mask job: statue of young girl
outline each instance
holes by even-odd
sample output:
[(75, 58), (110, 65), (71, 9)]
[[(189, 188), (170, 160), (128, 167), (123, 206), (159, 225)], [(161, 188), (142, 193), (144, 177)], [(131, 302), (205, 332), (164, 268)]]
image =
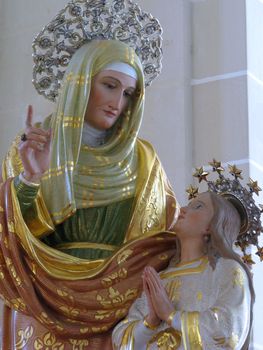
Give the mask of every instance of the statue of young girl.
[(206, 192), (199, 195), (189, 203), (187, 207), (182, 208), (177, 222), (175, 226), (177, 246), (176, 254), (171, 260), (169, 266), (158, 274), (155, 269), (149, 266), (145, 268), (143, 275), (143, 282), (144, 290), (141, 297), (134, 302), (127, 317), (114, 328), (113, 335), (113, 343), (114, 349), (128, 350), (161, 349), (191, 349), (195, 350), (202, 349), (206, 350), (227, 349), (248, 349), (252, 318), (252, 308), (254, 301), (254, 292), (251, 277), (249, 270), (232, 248), (240, 232), (240, 217), (237, 211), (231, 203), (220, 195), (212, 192)]

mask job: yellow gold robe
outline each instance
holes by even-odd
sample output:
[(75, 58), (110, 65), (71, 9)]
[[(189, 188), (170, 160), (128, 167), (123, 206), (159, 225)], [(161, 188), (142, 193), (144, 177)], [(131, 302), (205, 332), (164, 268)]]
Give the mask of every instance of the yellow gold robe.
[(1, 224), (0, 255), (0, 295), (5, 304), (2, 316), (2, 349), (59, 349), (63, 350), (92, 349), (111, 349), (111, 329), (127, 312), (134, 299), (139, 295), (141, 288), (141, 273), (144, 267), (149, 264), (158, 269), (165, 267), (174, 251), (174, 241), (172, 233), (159, 233), (165, 230), (171, 229), (177, 214), (176, 202), (157, 156), (151, 146), (146, 142), (138, 141), (140, 164), (134, 208), (123, 246), (115, 250), (110, 258), (97, 260), (88, 260), (76, 258), (45, 245), (38, 237), (52, 231), (54, 224), (48, 212), (40, 190), (35, 202), (35, 215), (24, 219), (21, 213), (12, 179), (20, 173), (21, 169), (16, 146), (18, 142), (14, 143), (3, 165), (3, 181), (0, 188), (0, 220)]

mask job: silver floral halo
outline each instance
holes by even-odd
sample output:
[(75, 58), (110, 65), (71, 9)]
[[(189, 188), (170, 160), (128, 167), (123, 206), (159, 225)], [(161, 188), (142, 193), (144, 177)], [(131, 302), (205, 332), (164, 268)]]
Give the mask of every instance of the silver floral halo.
[(145, 77), (145, 85), (149, 86), (154, 78), (158, 76), (161, 70), (162, 48), (161, 49), (162, 39), (162, 29), (158, 20), (148, 13), (142, 11), (138, 5), (129, 0), (76, 0), (68, 3), (49, 24), (45, 26), (42, 30), (35, 38), (33, 42), (33, 59), (34, 63), (33, 72), (33, 83), (38, 93), (50, 100), (55, 101), (57, 97), (58, 93), (64, 73), (71, 58), (75, 51), (85, 43), (95, 39), (108, 39), (119, 40), (134, 48), (142, 63)]

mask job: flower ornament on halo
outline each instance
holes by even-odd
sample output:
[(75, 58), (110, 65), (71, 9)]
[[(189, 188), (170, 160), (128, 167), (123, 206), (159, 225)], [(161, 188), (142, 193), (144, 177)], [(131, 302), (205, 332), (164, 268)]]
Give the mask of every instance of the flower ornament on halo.
[(49, 24), (45, 26), (42, 30), (35, 38), (33, 42), (33, 58), (34, 62), (33, 75), (33, 83), (38, 93), (50, 100), (55, 101), (66, 69), (75, 51), (84, 44), (95, 39), (110, 40), (118, 40), (123, 42), (134, 49), (142, 64), (144, 72), (146, 86), (150, 85), (154, 78), (158, 76), (161, 70), (162, 48), (162, 29), (158, 20), (148, 13), (142, 11), (140, 7), (131, 0), (75, 0), (68, 3)]
[[(240, 247), (243, 252), (243, 261), (250, 265), (254, 263), (250, 254), (246, 254), (246, 250), (251, 244), (257, 247), (257, 254), (262, 262), (263, 260), (263, 247), (260, 247), (258, 241), (259, 236), (263, 230), (260, 218), (263, 211), (263, 205), (257, 206), (253, 197), (254, 192), (257, 196), (261, 190), (257, 182), (250, 179), (248, 184), (248, 188), (244, 187), (239, 181), (244, 178), (241, 176), (242, 171), (235, 166), (237, 165), (228, 165), (230, 175), (234, 178), (225, 177), (222, 173), (225, 171), (220, 162), (213, 159), (213, 161), (208, 163), (212, 167), (212, 171), (218, 173), (218, 178), (213, 181), (207, 179), (209, 173), (203, 170), (203, 168), (197, 168), (193, 176), (198, 179), (199, 183), (203, 180), (206, 181), (209, 191), (214, 192), (223, 196), (235, 206), (241, 218), (241, 229), (237, 240), (236, 245)], [(189, 200), (197, 196), (198, 194), (198, 188), (191, 185), (187, 190)]]

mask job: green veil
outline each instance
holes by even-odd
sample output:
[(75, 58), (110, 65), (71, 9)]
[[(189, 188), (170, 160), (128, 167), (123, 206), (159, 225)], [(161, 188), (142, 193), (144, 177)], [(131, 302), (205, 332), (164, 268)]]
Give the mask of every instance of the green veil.
[[(129, 198), (135, 195), (138, 161), (136, 147), (136, 141), (143, 114), (144, 98), (144, 79), (142, 67), (139, 59), (134, 50), (122, 42), (115, 40), (96, 40), (81, 46), (73, 56), (65, 73), (57, 103), (56, 109), (51, 119), (52, 137), (50, 168), (43, 177), (41, 183), (41, 190), (44, 197), (45, 203), (54, 223), (57, 224), (63, 221), (79, 208), (86, 208), (106, 205)], [(127, 63), (136, 70), (138, 78), (136, 95), (127, 109), (119, 119), (113, 129), (110, 137), (104, 145), (95, 148), (81, 144), (81, 138), (85, 112), (89, 97), (92, 78), (107, 65), (115, 60)]]

